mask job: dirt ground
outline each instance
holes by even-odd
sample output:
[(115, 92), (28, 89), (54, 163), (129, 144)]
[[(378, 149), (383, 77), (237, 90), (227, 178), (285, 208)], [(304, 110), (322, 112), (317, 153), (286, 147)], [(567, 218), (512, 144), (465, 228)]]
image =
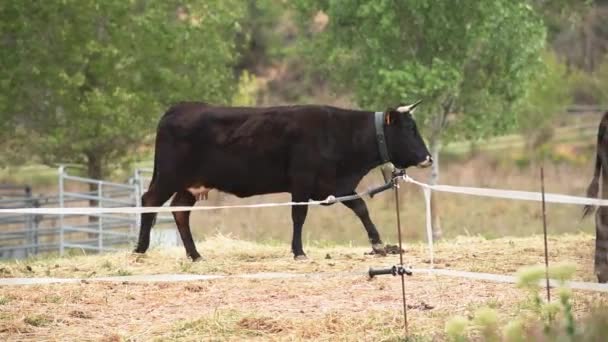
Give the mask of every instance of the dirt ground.
[[(387, 277), (369, 281), (362, 277), (341, 276), (319, 278), (258, 280), (226, 279), (182, 283), (130, 284), (98, 283), (62, 284), (6, 288), (1, 289), (2, 296), (11, 300), (3, 306), (0, 328), (0, 339), (8, 341), (76, 340), (137, 341), (162, 340), (206, 340), (210, 339), (231, 340), (255, 339), (268, 340), (385, 340), (402, 335), (402, 307), (399, 278)], [(448, 317), (458, 314), (466, 317), (479, 307), (487, 305), (505, 312), (516, 312), (524, 293), (512, 285), (420, 275), (407, 278), (408, 324), (411, 333), (442, 339), (442, 326)], [(600, 301), (608, 303), (608, 295), (586, 292), (574, 292), (574, 312), (581, 314)]]
[[(144, 257), (135, 257), (125, 253), (36, 260), (0, 264), (3, 277), (41, 276), (89, 278), (104, 275), (180, 273), (211, 274), (243, 274), (261, 272), (324, 272), (320, 275), (283, 279), (247, 279), (230, 277), (221, 279), (172, 283), (114, 283), (86, 280), (81, 283), (0, 287), (0, 339), (8, 341), (142, 341), (259, 340), (372, 341), (399, 340), (403, 335), (401, 288), (399, 277), (385, 276), (369, 280), (361, 274), (371, 266), (389, 266), (396, 263), (398, 256), (378, 257), (363, 254), (369, 248), (336, 246), (330, 247), (308, 246), (310, 261), (294, 262), (285, 246), (269, 246), (219, 237), (200, 244), (208, 260), (194, 264), (184, 259), (183, 250), (153, 251)], [(423, 340), (444, 340), (444, 321), (455, 315), (470, 316), (478, 307), (489, 306), (501, 311), (503, 321), (526, 309), (526, 293), (513, 285), (422, 274), (406, 277), (409, 334)], [(520, 265), (538, 263), (542, 260), (542, 238), (533, 237), (525, 239), (487, 240), (479, 239), (463, 239), (437, 244), (437, 267), (511, 275)], [(575, 280), (592, 280), (591, 261), (593, 237), (579, 234), (550, 238), (553, 248), (551, 262), (568, 260), (578, 265)], [(595, 305), (608, 304), (608, 295), (585, 291), (574, 291), (572, 300), (577, 317), (587, 313)], [(425, 245), (408, 245), (405, 260), (414, 267), (429, 267)]]

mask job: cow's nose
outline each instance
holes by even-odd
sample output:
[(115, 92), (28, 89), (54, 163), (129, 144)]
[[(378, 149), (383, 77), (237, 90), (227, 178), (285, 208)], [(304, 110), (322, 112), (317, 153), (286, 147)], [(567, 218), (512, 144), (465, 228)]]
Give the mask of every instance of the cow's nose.
[(431, 156), (427, 155), (425, 160), (419, 163), (418, 166), (419, 167), (423, 168), (431, 166), (433, 164), (433, 160), (432, 160)]

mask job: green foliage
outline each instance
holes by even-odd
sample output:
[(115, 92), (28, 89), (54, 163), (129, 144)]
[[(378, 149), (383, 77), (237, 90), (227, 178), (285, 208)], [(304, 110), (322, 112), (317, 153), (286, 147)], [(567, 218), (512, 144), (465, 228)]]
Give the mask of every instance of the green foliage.
[(255, 106), (257, 101), (256, 97), (258, 90), (255, 76), (245, 70), (242, 73), (237, 86), (237, 90), (232, 99), (231, 104), (238, 106)]
[(456, 342), (465, 341), (466, 331), (468, 324), (469, 326), (469, 321), (465, 317), (459, 316), (455, 316), (446, 322), (445, 327), (445, 333), (451, 340)]
[(498, 314), (496, 310), (489, 308), (480, 308), (475, 312), (473, 320), (475, 324), (481, 332), (483, 338), (487, 341), (499, 341), (498, 329)]
[(549, 267), (549, 277), (557, 280), (563, 283), (572, 278), (576, 271), (576, 265), (569, 263), (562, 262), (553, 264)]
[(608, 53), (603, 59), (594, 72), (587, 72), (581, 69), (573, 68), (569, 73), (568, 80), (567, 78), (569, 95), (576, 104), (604, 105), (608, 104)]
[(503, 329), (502, 334), (506, 342), (522, 342), (526, 341), (524, 330), (524, 323), (522, 319), (516, 319), (507, 323)]
[[(580, 104), (597, 104), (601, 103), (604, 97), (602, 86), (602, 81), (596, 76), (600, 73), (592, 74), (579, 69), (573, 69), (570, 73), (568, 80), (569, 90), (570, 95), (575, 103)], [(608, 63), (604, 62), (602, 66), (606, 65), (608, 69)], [(608, 95), (604, 99), (608, 99)]]
[(522, 309), (518, 316), (510, 320), (501, 328), (501, 318), (496, 310), (486, 307), (482, 307), (475, 311), (472, 320), (457, 316), (447, 321), (445, 331), (448, 338), (454, 341), (468, 341), (467, 327), (471, 327), (470, 331), (476, 336), (481, 336), (482, 341), (501, 341), (516, 342), (534, 340), (550, 341), (561, 340), (571, 340), (592, 341), (601, 340), (607, 331), (608, 316), (605, 309), (590, 314), (585, 318), (577, 322), (574, 318), (571, 301), (571, 290), (565, 287), (565, 283), (573, 276), (575, 269), (574, 265), (565, 263), (550, 266), (549, 274), (560, 282), (559, 292), (559, 301), (545, 302), (539, 296), (539, 282), (545, 275), (543, 265), (522, 267), (518, 272), (518, 285), (531, 294), (530, 302), (523, 302)]
[(602, 63), (599, 66), (596, 73), (595, 73), (599, 89), (600, 103), (604, 104), (608, 104), (608, 54), (606, 54), (603, 59)]
[(517, 278), (518, 280), (517, 285), (522, 288), (527, 289), (537, 289), (539, 281), (545, 277), (545, 267), (542, 265), (534, 265), (520, 268), (517, 273)]
[(112, 163), (128, 158), (145, 137), (150, 134), (163, 110), (172, 103), (184, 100), (197, 100), (215, 103), (229, 103), (234, 90), (232, 66), (236, 61), (235, 42), (243, 10), (241, 1), (192, 1), (183, 6), (175, 1), (133, 1), (111, 0), (101, 2), (72, 0), (35, 2), (6, 0), (0, 9), (1, 48), (8, 53), (0, 54), (0, 112), (11, 114), (12, 124), (26, 128), (19, 137), (11, 136), (13, 140), (21, 138), (22, 143), (46, 163), (62, 162), (89, 163), (89, 173), (100, 173)]
[(551, 136), (550, 132), (547, 132), (550, 119), (564, 110), (564, 108), (572, 102), (569, 90), (567, 70), (565, 64), (560, 62), (555, 54), (549, 51), (545, 51), (542, 56), (543, 65), (537, 76), (530, 82), (530, 89), (526, 96), (517, 110), (519, 126), (530, 141), (533, 146), (538, 147), (547, 141)]
[(499, 0), (495, 1), (462, 1), (457, 5), (450, 1), (434, 1), (422, 0), (399, 2), (386, 0), (372, 1), (349, 1), (298, 0), (294, 3), (303, 23), (320, 9), (329, 15), (329, 24), (309, 45), (312, 62), (321, 65), (337, 86), (354, 92), (359, 106), (385, 109), (386, 106), (421, 99), (425, 101), (417, 118), (427, 126), (434, 126), (432, 134), (439, 134), (449, 112), (454, 115), (450, 119), (452, 136), (477, 137), (498, 133), (515, 126), (517, 120), (512, 113), (513, 106), (526, 95), (529, 83), (540, 65), (540, 54), (544, 47), (545, 31), (541, 18), (526, 1)]
[(558, 34), (568, 27), (576, 24), (590, 7), (594, 0), (553, 0), (549, 1), (539, 0), (532, 0), (531, 2), (542, 15), (548, 31), (549, 40), (553, 41)]
[(285, 5), (284, 1), (278, 0), (245, 0), (243, 5), (245, 8), (242, 20), (240, 21), (241, 31), (238, 36), (237, 43), (237, 50), (240, 56), (238, 68), (251, 71), (255, 71), (258, 67), (271, 63), (284, 54), (284, 50), (281, 44), (281, 31), (282, 19), (285, 14)]

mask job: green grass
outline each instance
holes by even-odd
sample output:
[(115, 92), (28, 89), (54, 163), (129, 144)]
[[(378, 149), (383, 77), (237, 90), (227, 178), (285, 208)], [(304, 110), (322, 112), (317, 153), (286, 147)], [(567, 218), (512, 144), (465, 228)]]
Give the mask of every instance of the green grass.
[(51, 323), (51, 319), (48, 316), (44, 315), (31, 315), (33, 316), (28, 316), (24, 318), (24, 322), (29, 325), (36, 327), (40, 327), (48, 325)]
[(10, 303), (11, 299), (9, 296), (0, 296), (0, 305), (5, 305), (9, 303)]

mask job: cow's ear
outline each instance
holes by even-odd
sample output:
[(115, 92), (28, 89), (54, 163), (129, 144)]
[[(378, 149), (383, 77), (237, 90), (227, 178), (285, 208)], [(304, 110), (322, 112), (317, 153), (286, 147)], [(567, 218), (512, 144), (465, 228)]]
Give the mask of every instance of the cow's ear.
[(400, 118), (402, 114), (397, 111), (397, 110), (393, 108), (390, 108), (385, 111), (385, 124), (387, 125), (391, 125), (397, 123)]

